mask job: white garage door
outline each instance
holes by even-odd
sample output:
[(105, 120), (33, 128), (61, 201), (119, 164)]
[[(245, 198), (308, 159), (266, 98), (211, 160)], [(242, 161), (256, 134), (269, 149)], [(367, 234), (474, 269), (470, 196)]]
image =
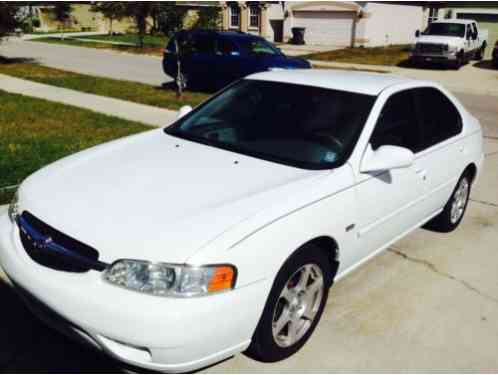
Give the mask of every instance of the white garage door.
[(305, 40), (307, 44), (346, 46), (351, 46), (352, 42), (353, 26), (353, 18), (354, 13), (350, 12), (341, 12), (323, 11), (319, 12), (309, 11), (294, 11), (293, 27), (305, 27)]

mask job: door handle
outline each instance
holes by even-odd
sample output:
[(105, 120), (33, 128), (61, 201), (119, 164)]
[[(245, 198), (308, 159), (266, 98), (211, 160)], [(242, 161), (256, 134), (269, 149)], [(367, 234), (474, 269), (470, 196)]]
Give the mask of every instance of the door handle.
[(464, 152), (465, 151), (465, 147), (463, 146), (461, 146), (458, 148), (459, 152)]
[(427, 171), (424, 169), (417, 169), (415, 172), (415, 173), (423, 178), (421, 179), (425, 181), (427, 176), (425, 175), (427, 175)]

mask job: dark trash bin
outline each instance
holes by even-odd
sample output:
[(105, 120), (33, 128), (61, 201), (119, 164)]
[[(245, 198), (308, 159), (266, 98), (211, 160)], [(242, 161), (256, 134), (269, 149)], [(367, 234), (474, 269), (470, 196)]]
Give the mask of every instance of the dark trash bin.
[(304, 45), (305, 43), (304, 37), (305, 29), (304, 27), (294, 27), (291, 29), (293, 35), (291, 40), (292, 44), (300, 45)]

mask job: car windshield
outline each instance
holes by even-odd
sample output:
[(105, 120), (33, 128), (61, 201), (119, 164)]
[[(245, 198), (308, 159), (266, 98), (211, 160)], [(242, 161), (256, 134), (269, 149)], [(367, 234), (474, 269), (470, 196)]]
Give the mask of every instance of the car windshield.
[(301, 85), (248, 79), (240, 81), (227, 89), (165, 130), (168, 134), (266, 160), (307, 169), (325, 169), (340, 166), (346, 161), (353, 149), (375, 100), (374, 96)]
[(258, 55), (264, 54), (267, 55), (282, 55), (282, 52), (270, 43), (264, 40), (254, 39), (256, 40), (243, 40), (239, 42), (248, 52), (249, 54)]
[(429, 35), (448, 36), (465, 37), (465, 25), (457, 23), (431, 23), (423, 34)]

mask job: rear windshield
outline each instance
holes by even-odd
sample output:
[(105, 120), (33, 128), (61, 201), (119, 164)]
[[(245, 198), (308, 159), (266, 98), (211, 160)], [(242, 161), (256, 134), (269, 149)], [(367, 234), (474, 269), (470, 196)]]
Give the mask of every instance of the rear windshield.
[(307, 169), (327, 169), (341, 165), (347, 160), (355, 145), (376, 97), (362, 94), (287, 83), (252, 80), (242, 80), (224, 91), (164, 131), (169, 134), (216, 147), (284, 164)]

